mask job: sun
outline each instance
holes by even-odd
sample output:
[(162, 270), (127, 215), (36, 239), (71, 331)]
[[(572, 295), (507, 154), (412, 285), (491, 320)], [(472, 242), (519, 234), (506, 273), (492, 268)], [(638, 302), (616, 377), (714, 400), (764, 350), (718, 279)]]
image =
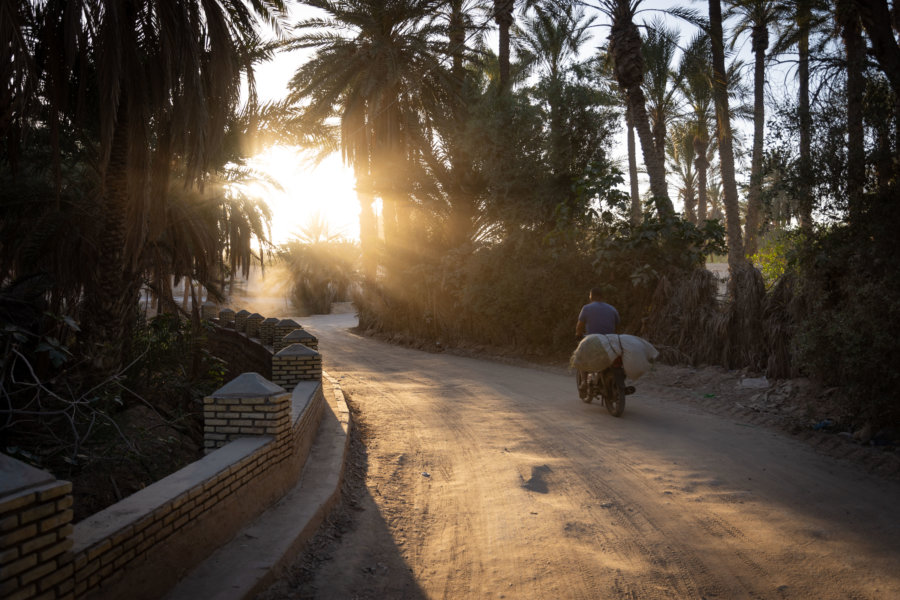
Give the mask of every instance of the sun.
[(274, 146), (251, 158), (247, 163), (251, 168), (271, 178), (281, 186), (282, 190), (267, 188), (262, 194), (272, 212), (272, 241), (277, 244), (285, 243), (291, 239), (305, 226), (319, 216), (327, 223), (329, 233), (353, 241), (359, 241), (359, 205), (354, 188), (355, 182), (352, 171), (342, 163), (337, 155), (330, 156), (318, 164), (312, 164), (298, 147)]

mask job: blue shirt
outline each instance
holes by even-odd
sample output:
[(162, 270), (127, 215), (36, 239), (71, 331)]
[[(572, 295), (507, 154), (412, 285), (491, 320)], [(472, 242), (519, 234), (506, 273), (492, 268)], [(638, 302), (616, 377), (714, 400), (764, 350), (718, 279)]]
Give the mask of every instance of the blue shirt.
[(585, 334), (615, 334), (620, 319), (617, 310), (610, 305), (604, 302), (594, 301), (584, 306), (579, 315), (578, 320), (585, 323)]

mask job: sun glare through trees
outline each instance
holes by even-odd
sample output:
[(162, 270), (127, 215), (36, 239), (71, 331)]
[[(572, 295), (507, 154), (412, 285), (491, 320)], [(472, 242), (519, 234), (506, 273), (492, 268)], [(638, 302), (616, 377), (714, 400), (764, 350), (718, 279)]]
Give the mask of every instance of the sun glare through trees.
[(15, 448), (20, 458), (62, 477), (77, 476), (106, 460), (123, 413), (147, 405), (179, 418), (173, 439), (197, 441), (204, 395), (222, 383), (222, 361), (201, 344), (216, 325), (200, 307), (237, 308), (235, 299), (263, 277), (280, 317), (342, 310), (358, 315), (360, 332), (441, 349), (454, 346), (563, 362), (573, 350), (573, 315), (595, 285), (620, 312), (620, 331), (650, 339), (667, 363), (751, 372), (771, 380), (804, 377), (843, 399), (835, 431), (900, 431), (900, 273), (893, 258), (900, 254), (900, 0), (581, 0), (272, 0), (103, 0), (57, 1), (0, 1), (0, 394), (0, 450)]
[(264, 197), (272, 211), (272, 241), (276, 244), (282, 244), (297, 236), (318, 218), (323, 222), (329, 238), (340, 238), (353, 241), (359, 241), (359, 207), (352, 171), (342, 165), (337, 156), (326, 157), (320, 164), (312, 164), (302, 155), (302, 149), (275, 145), (248, 159), (248, 166), (264, 175), (278, 186), (259, 185), (254, 192)]

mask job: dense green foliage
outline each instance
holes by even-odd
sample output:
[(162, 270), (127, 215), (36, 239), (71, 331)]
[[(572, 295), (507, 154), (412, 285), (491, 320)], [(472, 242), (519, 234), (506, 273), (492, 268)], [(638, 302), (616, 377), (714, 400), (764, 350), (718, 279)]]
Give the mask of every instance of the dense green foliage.
[(865, 420), (875, 424), (900, 422), (900, 406), (897, 402), (897, 390), (900, 385), (900, 272), (893, 261), (900, 251), (900, 240), (895, 233), (897, 220), (900, 216), (893, 190), (870, 198), (871, 205), (861, 220), (849, 226), (838, 226), (822, 230), (806, 245), (796, 264), (802, 283), (801, 295), (807, 306), (800, 319), (796, 340), (797, 361), (810, 373), (831, 386), (838, 386), (846, 399), (844, 419), (851, 421)]

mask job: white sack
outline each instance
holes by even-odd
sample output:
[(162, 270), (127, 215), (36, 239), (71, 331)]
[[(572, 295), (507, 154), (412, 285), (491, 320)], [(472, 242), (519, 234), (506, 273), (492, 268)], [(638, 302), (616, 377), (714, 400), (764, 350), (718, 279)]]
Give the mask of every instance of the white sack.
[(659, 355), (659, 352), (647, 341), (640, 337), (628, 335), (620, 335), (621, 343), (624, 350), (623, 355), (623, 366), (627, 377), (632, 380), (636, 380), (651, 369), (652, 364)]
[(591, 334), (584, 337), (579, 344), (572, 356), (570, 362), (571, 366), (579, 370), (592, 371), (602, 371), (609, 367), (616, 357), (622, 356), (624, 370), (627, 377), (632, 380), (636, 380), (650, 370), (652, 362), (658, 357), (659, 353), (651, 344), (642, 338), (626, 334), (620, 335)]
[(608, 336), (597, 334), (593, 334), (584, 336), (573, 354), (570, 361), (571, 366), (579, 370), (588, 371), (602, 371), (608, 368), (618, 353), (612, 349)]

